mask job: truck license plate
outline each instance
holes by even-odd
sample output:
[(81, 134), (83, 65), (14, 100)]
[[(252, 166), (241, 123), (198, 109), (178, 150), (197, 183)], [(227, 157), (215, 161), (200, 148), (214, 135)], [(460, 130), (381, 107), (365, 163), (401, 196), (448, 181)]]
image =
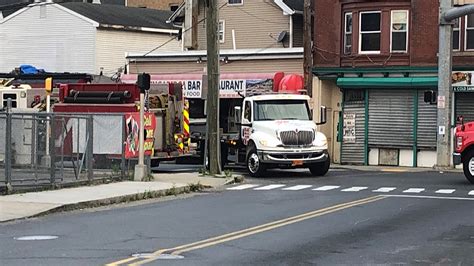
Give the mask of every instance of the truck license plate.
[(292, 166), (299, 166), (303, 165), (303, 161), (301, 160), (293, 160)]

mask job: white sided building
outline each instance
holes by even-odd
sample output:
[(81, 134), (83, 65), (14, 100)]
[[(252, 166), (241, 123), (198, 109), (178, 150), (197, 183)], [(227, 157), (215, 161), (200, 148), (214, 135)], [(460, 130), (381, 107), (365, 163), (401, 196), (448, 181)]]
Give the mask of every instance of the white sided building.
[(177, 51), (181, 49), (180, 43), (174, 38), (179, 31), (165, 22), (173, 12), (142, 8), (134, 8), (116, 5), (98, 4), (76, 2), (66, 3), (39, 2), (31, 4), (0, 20), (0, 72), (9, 72), (23, 64), (33, 65), (38, 68), (51, 72), (75, 72), (110, 75), (116, 72), (125, 66), (126, 62), (125, 56), (126, 52), (135, 52), (151, 51), (159, 46), (161, 51)]

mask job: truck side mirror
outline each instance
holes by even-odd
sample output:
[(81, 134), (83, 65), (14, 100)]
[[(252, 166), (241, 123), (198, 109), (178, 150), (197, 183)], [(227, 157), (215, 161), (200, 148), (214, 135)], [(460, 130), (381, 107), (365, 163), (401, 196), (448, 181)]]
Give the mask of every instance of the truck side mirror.
[(463, 116), (459, 116), (458, 115), (457, 120), (461, 125), (461, 130), (464, 131), (465, 129), (464, 121)]
[(316, 124), (319, 125), (326, 124), (327, 120), (327, 108), (325, 106), (321, 106), (320, 111), (320, 119), (319, 123)]
[(234, 119), (235, 123), (239, 124), (240, 122), (241, 124), (241, 115), (242, 115), (241, 111), (241, 107), (239, 106), (235, 106), (234, 109)]

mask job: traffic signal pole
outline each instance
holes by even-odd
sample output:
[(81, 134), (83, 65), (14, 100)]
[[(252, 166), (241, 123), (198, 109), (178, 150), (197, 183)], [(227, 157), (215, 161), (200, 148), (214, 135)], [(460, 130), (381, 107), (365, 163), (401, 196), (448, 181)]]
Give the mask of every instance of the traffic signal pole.
[(139, 114), (140, 118), (139, 127), (139, 154), (138, 163), (135, 167), (134, 176), (134, 181), (142, 181), (148, 174), (148, 169), (144, 162), (144, 140), (145, 136), (144, 125), (145, 97), (145, 91), (149, 90), (150, 86), (150, 75), (145, 73), (141, 73), (143, 74), (139, 74), (137, 83), (140, 90), (140, 107)]
[(444, 20), (444, 12), (452, 8), (453, 4), (453, 0), (440, 0), (440, 12), (439, 35), (438, 71), (438, 103), (437, 132), (437, 168), (447, 168), (451, 166), (451, 99), (452, 95), (451, 84), (452, 60), (452, 27), (453, 29), (452, 21), (448, 21)]
[(436, 165), (438, 169), (448, 168), (452, 168), (451, 159), (451, 151), (452, 131), (451, 127), (452, 119), (452, 110), (451, 101), (453, 92), (451, 87), (452, 83), (451, 79), (452, 67), (452, 38), (453, 20), (462, 16), (474, 13), (474, 5), (467, 5), (460, 7), (453, 8), (453, 0), (439, 0), (440, 5), (439, 28), (439, 41), (438, 64), (438, 94), (437, 141), (437, 163)]

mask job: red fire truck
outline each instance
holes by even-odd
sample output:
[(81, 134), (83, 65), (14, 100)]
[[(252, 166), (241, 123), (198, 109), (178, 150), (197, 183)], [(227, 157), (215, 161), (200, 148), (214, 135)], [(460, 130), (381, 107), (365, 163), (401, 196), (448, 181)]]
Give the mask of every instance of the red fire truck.
[(453, 160), (455, 165), (463, 164), (463, 168), (464, 174), (469, 181), (474, 185), (474, 122), (464, 123), (463, 118), (459, 116), (458, 120), (460, 123), (460, 125), (456, 127), (455, 140), (455, 151), (453, 155)]
[[(60, 84), (59, 101), (53, 107), (54, 112), (61, 113), (68, 113), (82, 115), (86, 114), (93, 115), (93, 135), (94, 157), (119, 158), (124, 150), (123, 145), (129, 138), (127, 131), (130, 118), (139, 111), (139, 99), (140, 91), (137, 85), (133, 84)], [(187, 131), (186, 118), (187, 112), (181, 84), (175, 83), (171, 83), (153, 87), (148, 93), (148, 113), (153, 113), (155, 129), (147, 134), (146, 138), (152, 139), (153, 145), (146, 146), (152, 146), (151, 157), (152, 166), (157, 167), (160, 161), (173, 160), (180, 157), (193, 155), (194, 151), (190, 144), (190, 137)], [(73, 130), (81, 130), (71, 124), (66, 139), (72, 139)], [(74, 146), (74, 142), (69, 144), (72, 153), (81, 153), (80, 148)], [(137, 128), (136, 123), (130, 127)]]

